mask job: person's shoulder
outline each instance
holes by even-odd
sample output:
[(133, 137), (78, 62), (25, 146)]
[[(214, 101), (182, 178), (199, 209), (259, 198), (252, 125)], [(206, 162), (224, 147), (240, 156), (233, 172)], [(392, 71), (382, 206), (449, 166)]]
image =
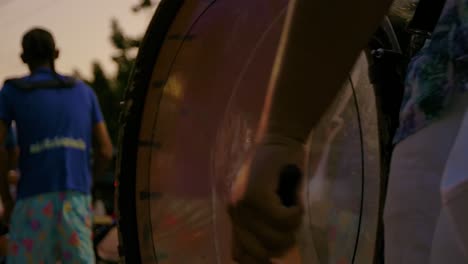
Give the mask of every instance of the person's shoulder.
[(89, 87), (89, 85), (83, 80), (77, 77), (72, 76), (68, 75), (61, 75), (59, 76), (63, 79), (61, 80), (65, 80), (73, 82), (74, 86), (74, 87), (88, 89)]
[(12, 80), (17, 80), (22, 79), (22, 80), (26, 79), (31, 75), (25, 74), (16, 74), (18, 75), (13, 75), (9, 76), (4, 79), (4, 83), (5, 83)]
[(28, 75), (19, 75), (15, 76), (11, 76), (6, 78), (3, 83), (3, 86), (11, 86), (17, 81), (25, 81), (27, 79)]
[(96, 94), (93, 88), (88, 84), (84, 81), (80, 79), (76, 79), (75, 89), (78, 89), (80, 94), (84, 95), (87, 100), (91, 100), (91, 101), (95, 100)]
[(79, 89), (83, 92), (87, 94), (93, 95), (94, 91), (91, 86), (84, 81), (80, 79), (75, 79), (75, 87)]
[(5, 80), (1, 89), (1, 92), (9, 92), (15, 87), (18, 85), (22, 85), (20, 84), (26, 81), (27, 76), (19, 76), (17, 77), (12, 77), (8, 78)]
[(63, 74), (55, 73), (56, 77), (54, 78), (53, 79), (57, 81), (57, 76), (60, 82), (61, 81), (64, 86), (67, 87), (71, 87), (80, 86), (82, 82), (81, 80), (73, 76)]

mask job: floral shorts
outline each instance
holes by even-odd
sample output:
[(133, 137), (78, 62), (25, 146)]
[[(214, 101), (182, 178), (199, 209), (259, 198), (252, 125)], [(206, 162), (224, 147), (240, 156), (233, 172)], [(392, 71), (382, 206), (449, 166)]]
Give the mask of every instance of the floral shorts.
[(95, 263), (95, 259), (92, 241), (91, 218), (91, 196), (80, 193), (68, 191), (70, 192), (58, 192), (45, 194), (17, 201), (12, 216), (9, 237), (9, 255), (6, 263), (55, 263), (60, 260), (63, 263)]

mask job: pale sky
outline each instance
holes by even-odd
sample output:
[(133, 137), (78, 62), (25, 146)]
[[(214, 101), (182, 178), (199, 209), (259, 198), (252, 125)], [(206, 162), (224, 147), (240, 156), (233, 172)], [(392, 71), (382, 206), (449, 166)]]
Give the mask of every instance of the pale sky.
[(3, 83), (4, 78), (20, 75), (27, 73), (27, 69), (23, 64), (19, 56), (21, 49), (21, 38), (25, 31), (35, 26), (40, 26), (49, 29), (55, 37), (56, 43), (61, 53), (56, 65), (57, 71), (68, 74), (72, 73), (73, 69), (77, 69), (86, 77), (90, 77), (90, 66), (93, 60), (99, 60), (110, 74), (115, 68), (110, 56), (115, 52), (110, 43), (111, 25), (111, 19), (116, 17), (125, 33), (134, 36), (139, 36), (143, 34), (154, 12), (154, 8), (137, 13), (131, 12), (131, 7), (136, 4), (138, 0), (0, 0), (0, 35), (1, 39), (0, 50), (0, 82)]

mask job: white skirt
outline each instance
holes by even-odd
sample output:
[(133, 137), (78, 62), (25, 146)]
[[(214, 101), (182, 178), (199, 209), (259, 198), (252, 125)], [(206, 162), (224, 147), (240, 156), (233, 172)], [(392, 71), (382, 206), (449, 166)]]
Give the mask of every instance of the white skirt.
[(442, 211), (437, 227), (436, 235), (434, 237), (431, 263), (435, 264), (450, 263), (456, 264), (460, 263), (468, 263), (468, 180), (468, 108), (465, 112), (464, 117), (457, 136), (450, 153), (445, 168), (441, 185)]
[(414, 134), (398, 144), (393, 153), (389, 181), (387, 197), (384, 214), (385, 240), (385, 264), (425, 264), (430, 263), (432, 245), (435, 231), (441, 210), (441, 194), (440, 189), (442, 176), (450, 153), (468, 105), (468, 93), (459, 96), (450, 109), (446, 110), (442, 118)]

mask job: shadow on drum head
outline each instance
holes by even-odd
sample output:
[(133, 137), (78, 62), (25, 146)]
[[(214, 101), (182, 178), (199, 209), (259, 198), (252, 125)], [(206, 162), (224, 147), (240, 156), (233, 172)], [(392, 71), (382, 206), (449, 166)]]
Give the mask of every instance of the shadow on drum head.
[[(226, 209), (233, 180), (247, 153), (251, 150), (263, 107), (282, 28), (288, 0), (217, 0), (198, 0), (179, 2), (163, 1), (158, 9), (139, 54), (134, 76), (126, 99), (122, 145), (138, 142), (136, 149), (124, 149), (120, 158), (120, 172), (119, 199), (121, 232), (124, 244), (122, 250), (128, 263), (137, 263), (135, 259), (145, 263), (232, 263), (230, 252), (230, 224)], [(378, 204), (379, 182), (378, 159), (379, 147), (374, 96), (365, 69), (367, 62), (364, 56), (347, 85), (331, 112), (337, 113), (338, 119), (325, 119), (314, 133), (330, 140), (327, 148), (312, 140), (310, 145), (311, 167), (303, 179), (307, 191), (307, 213), (303, 231), (299, 237), (302, 262), (306, 263), (318, 259), (324, 264), (334, 260), (350, 264), (355, 257), (357, 263), (371, 263), (378, 213), (374, 210), (373, 199)], [(302, 175), (290, 167), (296, 178), (283, 186), (292, 191), (298, 184)], [(286, 205), (295, 204), (289, 192), (279, 189), (279, 193)], [(175, 13), (172, 22), (155, 23), (164, 16), (169, 16), (166, 11)], [(366, 116), (368, 125), (361, 125), (360, 116)], [(374, 189), (364, 198), (367, 188)], [(136, 217), (125, 215), (133, 210)], [(364, 186), (368, 178), (370, 185)], [(360, 229), (360, 223), (367, 226)], [(369, 158), (364, 159), (364, 152)]]

